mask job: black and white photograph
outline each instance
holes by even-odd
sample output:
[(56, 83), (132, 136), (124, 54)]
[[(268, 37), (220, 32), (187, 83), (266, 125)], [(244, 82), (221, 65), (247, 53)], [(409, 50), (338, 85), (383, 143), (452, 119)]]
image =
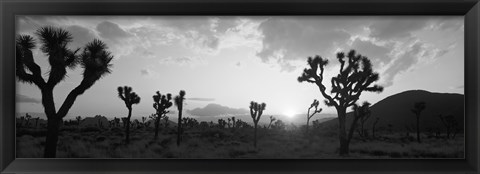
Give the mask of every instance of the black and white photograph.
[(16, 19), (15, 62), (16, 158), (43, 158), (162, 159), (166, 158), (183, 159), (465, 159), (465, 59), (464, 16), (65, 16), (19, 15)]

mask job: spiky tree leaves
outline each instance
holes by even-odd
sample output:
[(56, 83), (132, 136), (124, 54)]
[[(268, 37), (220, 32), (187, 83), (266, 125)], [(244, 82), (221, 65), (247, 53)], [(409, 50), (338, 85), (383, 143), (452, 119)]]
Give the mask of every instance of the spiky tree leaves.
[(259, 103), (252, 101), (250, 103), (249, 110), (250, 108), (250, 113), (254, 123), (254, 146), (256, 149), (257, 145), (257, 126), (261, 116), (266, 107), (266, 104), (264, 103), (259, 104)]
[(153, 102), (153, 107), (156, 111), (156, 117), (154, 118), (155, 124), (155, 134), (154, 139), (157, 139), (158, 137), (158, 133), (160, 122), (161, 119), (166, 116), (166, 114), (170, 111), (166, 110), (171, 107), (174, 104), (170, 101), (172, 100), (172, 95), (169, 93), (165, 94), (167, 95), (163, 95), (158, 91), (157, 90), (155, 95), (153, 95), (153, 99), (154, 103)]
[(378, 81), (379, 77), (378, 73), (373, 72), (372, 65), (370, 61), (367, 57), (357, 54), (355, 50), (352, 50), (346, 55), (342, 52), (337, 53), (336, 57), (340, 64), (339, 74), (335, 76), (329, 81), (332, 87), (329, 95), (325, 84), (329, 82), (324, 82), (324, 74), (325, 68), (328, 63), (328, 60), (318, 56), (308, 58), (307, 62), (309, 67), (304, 69), (303, 73), (296, 79), (300, 82), (307, 82), (316, 84), (325, 100), (325, 105), (335, 107), (337, 111), (339, 123), (340, 155), (348, 155), (349, 150), (348, 149), (346, 130), (346, 112), (347, 108), (352, 106), (357, 102), (364, 91), (373, 92), (379, 92), (383, 91), (383, 87), (372, 83)]
[(180, 144), (182, 136), (183, 129), (182, 128), (182, 119), (183, 103), (185, 99), (185, 96), (186, 94), (184, 90), (181, 90), (179, 93), (179, 95), (175, 96), (174, 100), (175, 104), (176, 105), (179, 112), (178, 113), (177, 133), (177, 146), (180, 146)]
[(413, 108), (412, 107), (411, 112), (415, 114), (416, 118), (416, 120), (417, 140), (418, 143), (421, 143), (420, 134), (420, 117), (421, 113), (426, 107), (426, 103), (424, 102), (415, 102)]
[[(319, 104), (319, 101), (315, 99), (314, 100), (311, 105), (308, 109), (307, 114), (307, 118), (306, 131), (306, 135), (310, 134), (309, 133), (309, 121), (316, 113), (320, 113), (322, 110), (322, 108), (318, 108)], [(313, 107), (314, 109), (313, 111), (310, 115), (310, 112)]]
[(126, 132), (125, 143), (128, 144), (130, 140), (131, 139), (129, 139), (130, 125), (130, 120), (132, 113), (132, 105), (140, 103), (140, 97), (134, 92), (133, 92), (131, 87), (127, 86), (123, 86), (122, 88), (121, 86), (117, 88), (119, 98), (123, 100), (128, 110), (128, 116), (125, 118), (124, 123), (124, 124), (126, 127), (125, 134)]
[[(40, 89), (42, 96), (42, 104), (44, 107), (44, 111), (47, 117), (47, 133), (45, 147), (44, 157), (48, 158), (52, 158), (56, 156), (56, 149), (60, 124), (74, 103), (77, 97), (82, 94), (94, 84), (98, 80), (102, 77), (111, 72), (110, 68), (113, 57), (109, 51), (105, 43), (99, 40), (95, 40), (86, 44), (83, 49), (79, 48), (75, 50), (71, 50), (68, 46), (73, 39), (72, 35), (67, 30), (50, 26), (39, 28), (35, 33), (39, 39), (40, 49), (48, 58), (48, 62), (50, 66), (50, 70), (48, 73), (48, 80), (45, 80), (40, 66), (35, 61), (32, 52), (36, 47), (37, 43), (33, 37), (28, 35), (19, 35), (16, 39), (16, 76), (19, 81), (36, 85)], [(79, 64), (81, 64), (84, 72), (82, 82), (70, 92), (61, 106), (58, 110), (56, 109), (53, 94), (53, 88), (67, 76), (66, 68), (74, 69)]]

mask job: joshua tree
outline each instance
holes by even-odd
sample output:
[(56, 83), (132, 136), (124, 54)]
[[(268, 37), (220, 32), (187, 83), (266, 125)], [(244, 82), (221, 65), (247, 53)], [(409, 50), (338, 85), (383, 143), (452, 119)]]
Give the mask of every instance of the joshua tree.
[[(48, 81), (45, 81), (41, 68), (34, 60), (32, 51), (36, 46), (36, 42), (32, 36), (28, 35), (19, 35), (16, 39), (16, 75), (19, 81), (31, 84), (35, 84), (40, 90), (42, 95), (42, 103), (47, 119), (47, 132), (44, 155), (45, 158), (54, 158), (56, 155), (56, 150), (60, 126), (63, 121), (62, 120), (66, 115), (78, 96), (82, 94), (93, 85), (98, 80), (102, 77), (111, 72), (110, 68), (113, 57), (110, 52), (106, 51), (107, 47), (105, 43), (96, 39), (86, 44), (82, 50), (78, 49), (74, 50), (69, 49), (68, 45), (73, 39), (71, 34), (64, 29), (52, 27), (42, 27), (35, 32), (41, 42), (40, 50), (48, 56), (48, 60), (50, 67), (48, 74)], [(66, 67), (71, 69), (75, 68), (79, 63), (83, 69), (83, 78), (79, 85), (70, 92), (61, 106), (57, 111), (56, 109), (53, 94), (53, 90), (55, 86), (65, 79), (67, 72)]]
[(25, 117), (23, 116), (21, 116), (16, 124), (17, 127), (22, 127), (23, 125), (23, 121), (24, 123)]
[(272, 124), (276, 119), (276, 118), (272, 116), (268, 117), (270, 118), (270, 122), (267, 128), (267, 129), (271, 129), (270, 128)]
[(257, 145), (257, 126), (261, 116), (262, 115), (264, 110), (265, 110), (266, 105), (265, 103), (259, 104), (257, 102), (251, 101), (250, 104), (250, 113), (253, 120), (254, 126), (254, 146), (256, 149)]
[(122, 120), (123, 128), (126, 128), (127, 126), (127, 117), (122, 117), (121, 120)]
[(120, 119), (116, 117), (114, 117), (114, 121), (113, 119), (115, 126), (115, 127), (119, 127), (120, 125)]
[(136, 118), (133, 122), (135, 126), (136, 129), (139, 129), (141, 126), (140, 121), (137, 119)]
[(147, 118), (148, 117), (142, 117), (142, 126), (145, 127), (147, 126), (145, 126), (145, 122)]
[(176, 105), (179, 112), (178, 113), (177, 133), (177, 146), (181, 145), (180, 144), (183, 130), (182, 127), (182, 118), (183, 102), (185, 98), (185, 94), (186, 94), (184, 90), (181, 90), (179, 93), (179, 95), (175, 96), (174, 103), (175, 101), (175, 105)]
[(354, 119), (351, 125), (348, 136), (347, 145), (349, 144), (352, 138), (354, 133), (355, 127), (357, 124), (358, 120), (368, 116), (370, 113), (369, 106), (370, 108), (370, 103), (366, 102), (364, 102), (361, 107), (355, 104), (353, 105), (353, 109)]
[(167, 95), (163, 95), (158, 91), (157, 90), (155, 95), (153, 95), (153, 99), (154, 103), (153, 102), (153, 107), (156, 111), (155, 125), (155, 134), (154, 139), (157, 139), (158, 137), (158, 133), (160, 122), (161, 119), (170, 111), (166, 110), (174, 104), (171, 102), (172, 96), (170, 93), (165, 94)]
[(25, 118), (26, 122), (26, 127), (29, 128), (30, 126), (30, 121), (32, 118), (32, 116), (27, 113), (26, 114)]
[(236, 121), (235, 117), (232, 117), (232, 128), (235, 129), (236, 127)]
[[(319, 109), (318, 107), (319, 105), (319, 101), (315, 99), (314, 100), (311, 105), (308, 109), (307, 114), (307, 118), (306, 131), (306, 135), (310, 134), (309, 133), (309, 121), (316, 113), (320, 113), (322, 110), (322, 108)], [(314, 108), (313, 113), (310, 114), (310, 110), (313, 108)]]
[[(446, 129), (446, 138), (448, 139), (450, 138), (450, 134), (453, 133), (453, 137), (451, 138), (455, 138), (455, 137), (456, 131), (458, 128), (458, 123), (453, 115), (444, 116), (440, 115), (438, 116), (441, 121), (444, 125)], [(451, 132), (454, 131), (455, 131), (455, 132)]]
[(77, 126), (80, 126), (80, 124), (82, 120), (81, 116), (78, 116), (75, 118), (77, 122)]
[(38, 128), (38, 125), (39, 117), (36, 117), (35, 120), (35, 128)]
[(218, 124), (219, 128), (220, 128), (224, 129), (227, 123), (224, 119), (218, 119)]
[(378, 123), (380, 118), (378, 117), (376, 117), (376, 119), (372, 126), (372, 138), (375, 138), (375, 130), (376, 126)]
[(314, 129), (319, 129), (321, 126), (320, 122), (317, 118), (317, 120), (312, 121), (312, 125)]
[(363, 91), (372, 92), (381, 92), (384, 87), (372, 84), (379, 79), (379, 74), (374, 72), (373, 73), (371, 61), (366, 57), (356, 53), (355, 50), (352, 50), (346, 55), (342, 52), (337, 53), (337, 58), (340, 63), (340, 67), (339, 74), (330, 80), (332, 87), (329, 95), (327, 89), (324, 83), (329, 83), (324, 81), (324, 70), (326, 65), (328, 64), (328, 60), (317, 55), (313, 58), (309, 57), (307, 61), (310, 68), (306, 68), (298, 79), (299, 82), (307, 82), (317, 84), (321, 94), (325, 99), (325, 104), (328, 106), (332, 106), (336, 108), (339, 122), (339, 134), (340, 146), (339, 155), (348, 155), (349, 151), (346, 130), (346, 112), (347, 108), (353, 106), (359, 99)]
[(125, 134), (126, 132), (125, 143), (128, 144), (129, 142), (129, 138), (130, 124), (130, 120), (132, 113), (132, 105), (134, 104), (138, 104), (140, 101), (140, 97), (134, 92), (132, 92), (132, 88), (127, 86), (123, 86), (125, 87), (118, 87), (117, 89), (119, 98), (123, 100), (128, 110), (128, 115), (124, 121), (124, 123), (126, 127)]
[(286, 125), (282, 120), (279, 120), (275, 121), (275, 122), (272, 127), (274, 129), (281, 130), (285, 130)]
[(416, 118), (416, 122), (417, 140), (418, 143), (421, 143), (420, 136), (420, 115), (422, 111), (426, 108), (426, 103), (424, 102), (415, 102), (414, 105), (413, 109), (410, 110), (415, 114)]
[(227, 126), (230, 130), (231, 126), (231, 118), (227, 118)]
[(164, 121), (165, 123), (164, 124), (165, 128), (168, 128), (169, 124), (169, 117), (167, 116), (164, 117)]
[(365, 123), (371, 115), (369, 111), (368, 114), (367, 114), (359, 119), (360, 123), (360, 128), (358, 130), (359, 135), (362, 137), (367, 137), (367, 132), (364, 127)]

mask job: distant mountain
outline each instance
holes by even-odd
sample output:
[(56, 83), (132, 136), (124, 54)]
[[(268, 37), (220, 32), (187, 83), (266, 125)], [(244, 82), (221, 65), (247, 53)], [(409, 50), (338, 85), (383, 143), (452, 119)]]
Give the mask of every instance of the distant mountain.
[[(420, 126), (423, 132), (429, 128), (445, 130), (441, 121), (438, 117), (438, 115), (453, 115), (459, 124), (460, 128), (463, 129), (464, 125), (464, 95), (460, 94), (440, 93), (435, 93), (422, 90), (410, 90), (393, 95), (386, 98), (371, 106), (371, 115), (365, 126), (369, 129), (371, 128), (374, 121), (378, 116), (379, 120), (377, 127), (381, 128), (381, 127), (385, 128), (391, 125), (393, 130), (398, 131), (406, 131), (408, 126), (413, 132), (415, 129), (416, 121), (416, 117), (411, 111), (415, 102), (419, 102), (421, 101), (426, 102), (426, 109), (421, 112), (420, 121)], [(338, 118), (331, 120), (324, 123), (326, 125), (338, 125)], [(353, 113), (347, 113), (347, 125), (350, 126), (353, 117)]]
[(213, 103), (211, 103), (202, 108), (196, 108), (191, 110), (187, 110), (187, 112), (193, 115), (198, 116), (212, 116), (231, 115), (245, 114), (249, 113), (249, 110), (242, 108), (232, 108)]
[(97, 127), (101, 125), (104, 127), (108, 127), (109, 125), (109, 120), (104, 116), (102, 116), (98, 115), (94, 117), (90, 117), (82, 118), (82, 121), (80, 123), (80, 127)]

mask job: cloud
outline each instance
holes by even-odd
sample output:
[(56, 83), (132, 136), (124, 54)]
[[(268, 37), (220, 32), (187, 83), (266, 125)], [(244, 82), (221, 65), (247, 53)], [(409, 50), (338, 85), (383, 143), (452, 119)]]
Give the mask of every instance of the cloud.
[(209, 104), (203, 108), (196, 108), (191, 110), (187, 110), (187, 112), (193, 115), (198, 116), (210, 116), (229, 115), (236, 115), (249, 113), (247, 109), (239, 109), (231, 108), (217, 104), (212, 103), (210, 104)]
[(141, 71), (141, 75), (149, 75), (150, 74), (149, 70), (145, 69), (142, 69)]
[(153, 77), (158, 77), (159, 74), (158, 73), (154, 71), (149, 68), (144, 68), (140, 70), (140, 74), (144, 77), (152, 78)]
[[(263, 47), (257, 54), (265, 63), (270, 59), (301, 60), (305, 59), (309, 56), (326, 54), (327, 53), (334, 49), (335, 44), (343, 43), (347, 42), (350, 36), (347, 32), (338, 28), (339, 21), (331, 20), (320, 20), (317, 18), (306, 18), (284, 17), (272, 17), (261, 24), (259, 28), (262, 32), (264, 36), (262, 41)], [(280, 57), (278, 52), (282, 52)]]
[(385, 19), (387, 18), (380, 19), (376, 19), (369, 27), (370, 31), (371, 31), (370, 36), (381, 40), (399, 39), (400, 38), (410, 37), (414, 31), (416, 31), (426, 27), (428, 23), (424, 18), (418, 18), (418, 19), (410, 17), (398, 17), (394, 18)]
[(464, 85), (457, 85), (459, 86), (454, 86), (453, 89), (464, 89)]
[(186, 31), (182, 36), (183, 38), (182, 43), (185, 47), (189, 48), (198, 53), (209, 54), (215, 54), (219, 45), (219, 39), (217, 36), (204, 34), (198, 31), (194, 30), (189, 30), (191, 31)]
[(202, 59), (197, 57), (189, 57), (186, 56), (182, 57), (171, 57), (163, 58), (158, 61), (160, 64), (171, 65), (187, 66), (185, 65), (193, 66), (202, 65), (206, 64), (205, 60)]
[(89, 42), (93, 41), (97, 37), (93, 31), (87, 28), (77, 25), (73, 25), (69, 26), (65, 29), (68, 31), (72, 34), (73, 40), (73, 41), (70, 45), (70, 47), (74, 49), (78, 48), (82, 48)]
[(119, 42), (121, 39), (126, 38), (132, 36), (124, 30), (117, 24), (108, 21), (104, 21), (96, 26), (96, 30), (100, 33), (99, 34), (102, 38), (109, 39), (113, 41)]
[(41, 103), (40, 99), (38, 99), (26, 96), (21, 94), (17, 94), (16, 97), (16, 102), (19, 103), (30, 103), (39, 104)]
[[(359, 53), (363, 55), (368, 57), (372, 62), (379, 63), (387, 63), (391, 61), (391, 56), (390, 58), (389, 54), (392, 50), (392, 46), (387, 46), (377, 45), (374, 41), (368, 40), (361, 40), (360, 38), (356, 38), (352, 43), (350, 47), (352, 49), (354, 49)], [(349, 50), (343, 50), (346, 52)]]
[(215, 101), (215, 98), (187, 98), (187, 100), (198, 101)]
[(396, 76), (404, 72), (411, 71), (415, 69), (420, 64), (428, 64), (434, 61), (439, 57), (445, 55), (449, 50), (447, 49), (438, 49), (432, 48), (432, 45), (416, 40), (407, 43), (402, 46), (398, 46), (393, 51), (392, 60), (387, 64), (380, 67), (381, 71), (380, 73), (382, 77), (386, 87), (393, 85), (393, 81)]

